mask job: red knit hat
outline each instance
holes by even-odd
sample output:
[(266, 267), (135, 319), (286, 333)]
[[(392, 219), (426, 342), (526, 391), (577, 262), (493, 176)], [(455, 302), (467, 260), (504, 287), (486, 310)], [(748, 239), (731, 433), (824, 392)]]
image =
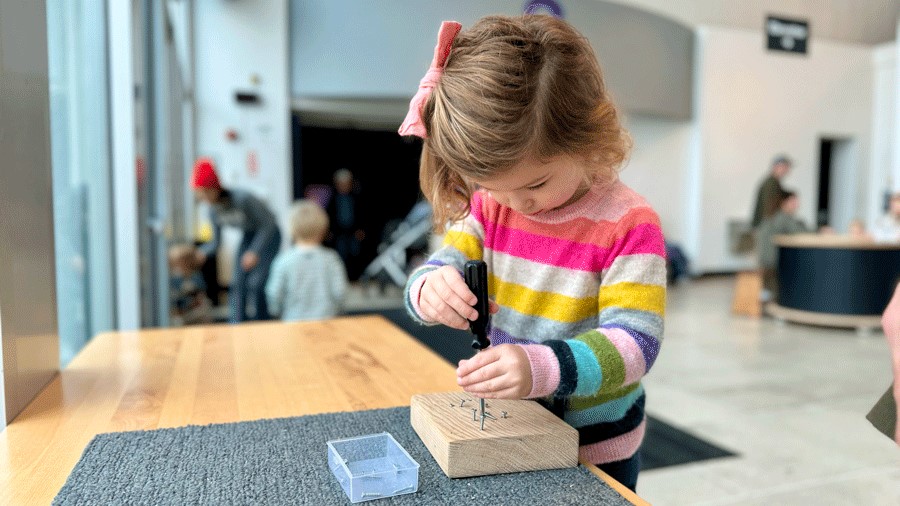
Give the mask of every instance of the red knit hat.
[(197, 159), (194, 165), (191, 183), (193, 189), (207, 188), (212, 189), (222, 189), (221, 185), (215, 169), (215, 164), (210, 158), (202, 157)]

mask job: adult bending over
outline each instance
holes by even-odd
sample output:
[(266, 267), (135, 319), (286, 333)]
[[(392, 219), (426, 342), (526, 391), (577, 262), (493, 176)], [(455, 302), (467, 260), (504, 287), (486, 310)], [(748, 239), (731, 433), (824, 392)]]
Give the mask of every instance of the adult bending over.
[(210, 204), (210, 216), (213, 226), (213, 238), (198, 249), (198, 262), (202, 264), (211, 255), (215, 254), (220, 244), (221, 226), (237, 228), (243, 233), (236, 255), (229, 294), (229, 322), (236, 323), (249, 320), (265, 320), (270, 318), (264, 290), (272, 262), (280, 247), (281, 237), (274, 215), (264, 203), (247, 191), (223, 188), (220, 183), (213, 161), (208, 158), (200, 158), (195, 162), (191, 184), (198, 198)]

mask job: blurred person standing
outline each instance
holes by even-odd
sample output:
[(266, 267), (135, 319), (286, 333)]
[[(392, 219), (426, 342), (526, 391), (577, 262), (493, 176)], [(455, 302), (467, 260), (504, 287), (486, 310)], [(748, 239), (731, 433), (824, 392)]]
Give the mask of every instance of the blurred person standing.
[(777, 300), (777, 265), (778, 261), (777, 250), (774, 240), (775, 235), (783, 235), (803, 233), (809, 231), (806, 225), (800, 220), (795, 215), (799, 205), (799, 200), (796, 194), (790, 191), (784, 191), (781, 195), (776, 212), (762, 221), (757, 232), (757, 248), (760, 268), (762, 269), (764, 293), (763, 300)]
[(752, 221), (753, 228), (757, 228), (764, 220), (778, 211), (779, 204), (785, 191), (781, 184), (781, 180), (787, 175), (792, 166), (792, 161), (787, 157), (783, 155), (779, 155), (773, 161), (770, 173), (760, 184), (757, 192), (757, 196)]
[(329, 203), (328, 212), (331, 221), (332, 239), (334, 247), (349, 272), (351, 277), (355, 279), (359, 271), (358, 260), (361, 249), (361, 244), (366, 235), (362, 226), (362, 212), (359, 195), (352, 172), (345, 167), (335, 172), (333, 178), (335, 191)]
[(324, 210), (313, 200), (304, 199), (296, 202), (291, 211), (290, 223), (293, 247), (279, 254), (275, 259), (270, 277), (266, 285), (268, 307), (273, 315), (278, 315), (285, 321), (317, 320), (333, 317), (340, 313), (348, 285), (346, 271), (340, 258), (335, 251), (322, 245), (329, 226), (329, 219)]
[(225, 226), (239, 229), (243, 235), (236, 254), (229, 296), (229, 322), (234, 323), (250, 320), (266, 320), (270, 318), (264, 289), (272, 262), (280, 247), (281, 237), (274, 214), (263, 202), (247, 191), (222, 187), (213, 161), (208, 158), (199, 158), (194, 165), (191, 184), (196, 196), (210, 205), (210, 218), (213, 225), (213, 238), (198, 249), (197, 256), (198, 263), (202, 265), (210, 255), (214, 255), (220, 245), (221, 227)]
[(890, 199), (888, 211), (874, 222), (871, 234), (874, 240), (878, 242), (889, 243), (900, 243), (900, 191), (893, 193)]

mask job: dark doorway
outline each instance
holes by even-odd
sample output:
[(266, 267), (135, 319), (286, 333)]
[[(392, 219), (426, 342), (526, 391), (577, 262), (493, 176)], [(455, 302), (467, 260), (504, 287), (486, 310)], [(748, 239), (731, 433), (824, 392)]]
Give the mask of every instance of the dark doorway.
[(394, 130), (388, 131), (304, 126), (295, 115), (293, 122), (294, 176), (294, 199), (303, 198), (311, 184), (333, 187), (333, 175), (338, 169), (345, 168), (353, 172), (358, 198), (357, 221), (364, 233), (359, 256), (347, 265), (349, 278), (358, 279), (363, 270), (375, 257), (386, 226), (389, 222), (404, 218), (418, 200), (420, 194), (418, 176), (421, 141), (404, 139)]
[(818, 200), (816, 219), (817, 228), (826, 225), (842, 233), (847, 231), (850, 223), (857, 216), (857, 189), (859, 185), (856, 146), (854, 138), (820, 138), (819, 161), (819, 177)]
[(818, 200), (816, 218), (816, 228), (827, 225), (829, 221), (829, 204), (831, 189), (831, 162), (833, 141), (829, 139), (820, 139), (819, 162), (819, 179)]

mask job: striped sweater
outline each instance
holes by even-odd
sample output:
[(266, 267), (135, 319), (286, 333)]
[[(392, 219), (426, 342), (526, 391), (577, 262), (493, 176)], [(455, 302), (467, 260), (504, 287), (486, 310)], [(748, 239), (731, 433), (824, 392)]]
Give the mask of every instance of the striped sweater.
[(448, 230), (442, 248), (410, 276), (407, 286), (406, 308), (419, 323), (426, 324), (418, 309), (419, 293), (428, 273), (444, 265), (454, 265), (459, 271), (467, 260), (482, 259), (488, 264), (490, 294), (501, 310), (492, 317), (489, 335), (492, 345), (507, 343), (521, 345), (530, 359), (533, 387), (529, 396), (553, 407), (564, 420), (580, 431), (580, 457), (597, 465), (629, 458), (637, 451), (645, 433), (644, 394), (640, 381), (655, 361), (662, 340), (666, 274), (664, 243), (658, 217), (642, 197), (620, 182), (593, 186), (585, 196), (564, 208), (527, 216), (501, 205), (485, 192), (476, 192), (471, 199), (471, 214)]

